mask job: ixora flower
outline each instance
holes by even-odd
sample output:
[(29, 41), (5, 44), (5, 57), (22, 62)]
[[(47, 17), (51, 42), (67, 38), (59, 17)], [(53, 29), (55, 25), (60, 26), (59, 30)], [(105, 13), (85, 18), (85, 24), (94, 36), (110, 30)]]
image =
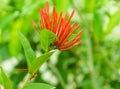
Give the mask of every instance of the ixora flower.
[[(52, 15), (49, 14), (49, 5), (47, 1), (46, 4), (44, 8), (45, 9), (39, 9), (41, 19), (40, 17), (40, 26), (42, 29), (46, 29), (54, 33), (58, 38), (57, 42), (56, 39), (53, 44), (55, 45), (57, 49), (62, 50), (67, 50), (72, 48), (80, 44), (81, 42), (80, 36), (82, 33), (82, 31), (79, 31), (73, 39), (69, 40), (68, 40), (73, 33), (79, 29), (80, 25), (76, 25), (76, 22), (75, 22), (71, 24), (70, 25), (70, 21), (73, 16), (75, 11), (73, 10), (69, 18), (67, 20), (67, 14), (64, 16), (62, 16), (62, 11), (59, 15), (56, 11), (55, 6), (53, 9)], [(32, 19), (32, 23), (35, 29), (40, 33), (40, 31), (37, 27), (33, 20)]]

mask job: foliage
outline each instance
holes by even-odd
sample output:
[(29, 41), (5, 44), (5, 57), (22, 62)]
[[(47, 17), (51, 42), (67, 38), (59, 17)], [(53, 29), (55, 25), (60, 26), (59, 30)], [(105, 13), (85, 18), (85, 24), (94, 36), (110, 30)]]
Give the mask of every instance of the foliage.
[[(34, 19), (39, 28), (39, 15), (38, 8), (43, 8), (47, 0), (0, 0), (0, 58), (0, 66), (2, 66), (0, 69), (0, 85), (3, 85), (7, 89), (17, 89), (26, 77), (28, 72), (31, 75), (37, 72), (38, 73), (32, 81), (33, 83), (26, 84), (25, 89), (32, 89), (37, 86), (43, 89), (54, 89), (54, 85), (57, 89), (120, 89), (120, 35), (119, 37), (120, 29), (120, 1), (118, 0), (59, 0), (48, 0), (50, 7), (56, 6), (58, 12), (63, 11), (63, 15), (68, 11), (68, 16), (73, 8), (75, 10), (75, 14), (72, 20), (80, 24), (84, 31), (82, 35), (82, 43), (78, 46), (67, 51), (49, 51), (49, 45), (54, 41), (55, 35), (47, 31), (41, 31), (42, 35), (39, 35), (35, 30), (31, 23), (30, 19)], [(45, 36), (44, 38), (44, 34), (48, 34), (49, 36)], [(34, 77), (34, 76), (30, 76), (30, 79)], [(17, 62), (15, 64), (13, 60)]]
[(55, 88), (49, 85), (40, 83), (30, 83), (32, 84), (28, 84), (25, 88), (26, 89), (55, 89)]

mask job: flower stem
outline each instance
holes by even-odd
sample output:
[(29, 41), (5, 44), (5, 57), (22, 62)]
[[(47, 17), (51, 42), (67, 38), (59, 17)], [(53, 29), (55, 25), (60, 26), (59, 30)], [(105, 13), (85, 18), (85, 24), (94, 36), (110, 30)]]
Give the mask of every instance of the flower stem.
[(20, 89), (23, 89), (29, 81), (31, 77), (31, 76), (32, 75), (28, 74), (26, 79), (23, 83)]

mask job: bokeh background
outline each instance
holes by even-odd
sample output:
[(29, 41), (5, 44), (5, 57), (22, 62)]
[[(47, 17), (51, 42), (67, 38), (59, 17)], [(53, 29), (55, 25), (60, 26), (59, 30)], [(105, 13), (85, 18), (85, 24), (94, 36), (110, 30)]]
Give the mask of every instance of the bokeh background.
[[(120, 89), (120, 0), (48, 0), (50, 6), (50, 10), (52, 13), (52, 8), (55, 6), (59, 14), (61, 10), (65, 14), (66, 12), (70, 13), (73, 9), (76, 11), (74, 16), (71, 22), (76, 22), (81, 25), (80, 30), (84, 30), (84, 31), (81, 37), (82, 43), (78, 46), (67, 51), (57, 51), (51, 56), (50, 60), (43, 65), (39, 70), (38, 75), (34, 82), (41, 82), (56, 86), (56, 89)], [(27, 73), (26, 69), (27, 67), (23, 48), (22, 47), (17, 34), (17, 31), (20, 31), (26, 36), (30, 43), (37, 56), (41, 54), (42, 52), (39, 42), (38, 34), (35, 30), (30, 21), (32, 18), (36, 23), (39, 28), (39, 21), (40, 17), (39, 13), (38, 8), (43, 8), (47, 0), (0, 0), (0, 66), (2, 66), (4, 70), (11, 80), (14, 87), (14, 89), (18, 89), (17, 88), (23, 80)], [(0, 84), (2, 84), (1, 78), (0, 80)]]

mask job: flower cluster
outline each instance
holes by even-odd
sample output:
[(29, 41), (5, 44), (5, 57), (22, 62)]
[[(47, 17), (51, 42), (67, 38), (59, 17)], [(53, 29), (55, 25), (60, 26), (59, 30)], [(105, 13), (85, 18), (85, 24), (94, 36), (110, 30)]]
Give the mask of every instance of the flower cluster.
[[(53, 9), (52, 15), (49, 14), (49, 5), (47, 1), (46, 4), (44, 8), (45, 9), (39, 9), (41, 19), (40, 17), (40, 26), (42, 29), (46, 29), (54, 33), (58, 38), (57, 42), (55, 41), (54, 43), (57, 49), (58, 48), (60, 50), (67, 50), (76, 46), (80, 44), (81, 42), (80, 36), (82, 32), (83, 31), (79, 31), (75, 37), (73, 39), (69, 40), (68, 40), (71, 35), (77, 30), (79, 29), (80, 25), (77, 25), (76, 22), (75, 22), (71, 24), (70, 23), (71, 19), (73, 16), (75, 11), (73, 10), (69, 18), (67, 20), (67, 13), (64, 17), (62, 13), (62, 11), (59, 15), (56, 11), (55, 6)], [(32, 23), (36, 30), (40, 33), (40, 31), (37, 27), (33, 20), (32, 19)]]

